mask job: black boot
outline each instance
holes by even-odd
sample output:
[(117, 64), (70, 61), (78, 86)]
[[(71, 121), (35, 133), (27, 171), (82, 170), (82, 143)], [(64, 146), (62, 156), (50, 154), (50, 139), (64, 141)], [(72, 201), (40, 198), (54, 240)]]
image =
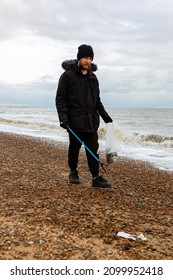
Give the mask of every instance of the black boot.
[(71, 171), (69, 175), (69, 182), (75, 184), (79, 184), (80, 182), (78, 174), (78, 171), (76, 170), (72, 171)]
[(106, 181), (108, 180), (106, 180), (100, 176), (96, 176), (98, 177), (93, 178), (92, 182), (92, 186), (98, 188), (109, 188), (112, 186)]

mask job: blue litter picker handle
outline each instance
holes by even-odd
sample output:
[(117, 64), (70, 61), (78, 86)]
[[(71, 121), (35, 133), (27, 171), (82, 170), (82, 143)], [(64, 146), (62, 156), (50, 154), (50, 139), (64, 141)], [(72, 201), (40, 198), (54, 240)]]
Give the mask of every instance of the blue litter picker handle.
[(88, 150), (93, 157), (99, 162), (101, 163), (100, 164), (101, 166), (105, 173), (106, 173), (106, 171), (104, 167), (105, 166), (107, 165), (105, 164), (100, 162), (100, 161), (98, 157), (96, 157), (93, 153), (85, 144), (76, 134), (69, 126), (67, 126), (68, 130), (74, 135), (83, 146), (84, 147)]
[(92, 152), (85, 144), (75, 133), (68, 125), (67, 127), (72, 134), (80, 141), (78, 142), (82, 142), (81, 143), (91, 154), (98, 162), (99, 160)]

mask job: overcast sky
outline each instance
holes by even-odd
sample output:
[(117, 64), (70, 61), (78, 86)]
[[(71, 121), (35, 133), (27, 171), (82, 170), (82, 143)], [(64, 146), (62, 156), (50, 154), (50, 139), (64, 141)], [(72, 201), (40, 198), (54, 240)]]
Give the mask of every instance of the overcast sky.
[(105, 106), (126, 107), (173, 107), (173, 0), (167, 0), (61, 0), (0, 0), (0, 104), (26, 104), (54, 106), (56, 90), (59, 77), (63, 72), (61, 65), (63, 60), (76, 58), (78, 46), (84, 43), (89, 44), (93, 47), (95, 55), (94, 60), (98, 67), (97, 76), (99, 80), (102, 101)]

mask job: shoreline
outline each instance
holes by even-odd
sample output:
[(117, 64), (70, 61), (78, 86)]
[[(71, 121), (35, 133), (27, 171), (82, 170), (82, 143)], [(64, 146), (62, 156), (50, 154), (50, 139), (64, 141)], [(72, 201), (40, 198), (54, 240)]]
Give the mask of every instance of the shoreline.
[[(9, 135), (14, 136), (23, 137), (27, 139), (34, 139), (37, 141), (52, 143), (54, 145), (59, 146), (64, 149), (68, 149), (68, 140), (66, 141), (49, 137), (44, 136), (32, 135), (26, 134), (26, 135), (21, 133), (4, 131), (0, 131), (0, 133)], [(148, 165), (155, 169), (155, 168), (164, 172), (166, 172), (172, 174), (173, 174), (173, 170), (172, 169), (168, 169), (162, 166), (162, 167), (158, 165), (154, 162), (149, 161), (144, 159), (137, 159), (129, 156), (121, 155), (117, 157), (128, 161), (134, 161)], [(104, 148), (103, 150), (100, 146), (98, 151), (99, 155), (103, 158), (101, 159), (106, 162)], [(82, 146), (81, 152), (85, 153), (85, 151)]]
[[(109, 191), (91, 188), (91, 177), (87, 165), (85, 154), (80, 152), (78, 169), (82, 184), (76, 185), (69, 184), (68, 179), (69, 172), (67, 164), (67, 144), (51, 140), (19, 135), (11, 133), (0, 132), (1, 166), (0, 192), (1, 198), (0, 210), (2, 214), (0, 218), (1, 224), (0, 228), (1, 236), (0, 242), (1, 246), (0, 259), (101, 259), (172, 259), (173, 215), (173, 172), (161, 170), (148, 163), (118, 156), (116, 163), (108, 167), (108, 173), (104, 175), (113, 186)], [(144, 234), (146, 241), (125, 239), (116, 235), (121, 231), (136, 235)]]

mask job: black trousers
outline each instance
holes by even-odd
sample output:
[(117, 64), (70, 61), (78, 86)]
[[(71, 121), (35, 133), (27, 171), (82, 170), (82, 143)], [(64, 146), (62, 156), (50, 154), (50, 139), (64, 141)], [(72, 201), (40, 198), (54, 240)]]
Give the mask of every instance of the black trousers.
[[(69, 134), (69, 140), (68, 159), (68, 163), (71, 170), (72, 171), (76, 170), (78, 165), (78, 158), (80, 149), (82, 145), (82, 144), (70, 131)], [(99, 146), (98, 140), (98, 136), (97, 132), (75, 132), (75, 133), (80, 139), (91, 151), (99, 160), (99, 156), (97, 153)], [(87, 149), (85, 149), (86, 154), (88, 163), (89, 169), (93, 177), (94, 177), (98, 176), (99, 172), (99, 163)]]

